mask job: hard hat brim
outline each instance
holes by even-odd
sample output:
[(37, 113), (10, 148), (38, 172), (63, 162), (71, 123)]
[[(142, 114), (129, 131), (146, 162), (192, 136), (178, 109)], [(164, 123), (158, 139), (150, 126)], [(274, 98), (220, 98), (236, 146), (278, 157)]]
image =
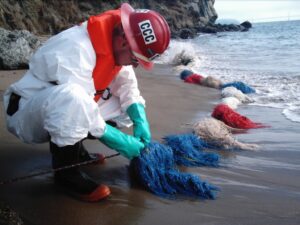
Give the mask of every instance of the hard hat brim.
[[(127, 3), (123, 3), (121, 6), (121, 21), (125, 34), (127, 40), (129, 44), (132, 51), (142, 54), (142, 52), (139, 47), (134, 37), (135, 36), (133, 32), (132, 31), (130, 24), (130, 16), (135, 10)], [(140, 65), (147, 70), (151, 70), (153, 67), (153, 62), (145, 61), (138, 57), (136, 57)]]

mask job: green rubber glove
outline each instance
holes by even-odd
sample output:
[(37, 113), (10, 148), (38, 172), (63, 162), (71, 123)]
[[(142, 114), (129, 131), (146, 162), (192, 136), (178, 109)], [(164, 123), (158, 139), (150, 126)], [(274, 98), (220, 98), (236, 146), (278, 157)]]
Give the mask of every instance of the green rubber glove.
[(113, 127), (107, 124), (106, 127), (104, 135), (100, 138), (99, 139), (101, 142), (110, 148), (120, 152), (120, 154), (131, 160), (133, 158), (140, 155), (140, 151), (146, 146), (136, 138), (132, 136), (128, 135)]
[(144, 106), (141, 104), (135, 103), (131, 105), (130, 105), (127, 110), (127, 113), (132, 121), (133, 121), (134, 126), (133, 127), (134, 130), (133, 131), (135, 137), (139, 139), (144, 143), (146, 144), (150, 142), (151, 140), (151, 134), (149, 124), (146, 115)]

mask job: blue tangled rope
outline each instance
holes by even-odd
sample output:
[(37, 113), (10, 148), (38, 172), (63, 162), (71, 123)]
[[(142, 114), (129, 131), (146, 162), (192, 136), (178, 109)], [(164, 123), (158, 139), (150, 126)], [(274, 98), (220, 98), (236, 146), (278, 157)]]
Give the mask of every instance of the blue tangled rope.
[(192, 174), (179, 171), (176, 166), (172, 149), (165, 145), (155, 142), (151, 142), (141, 153), (139, 157), (134, 158), (131, 162), (130, 166), (134, 174), (142, 185), (149, 191), (161, 197), (174, 198), (179, 195), (207, 199), (215, 199), (216, 192), (220, 190), (217, 187), (201, 180), (198, 176)]
[(236, 82), (227, 83), (222, 85), (221, 84), (221, 89), (223, 89), (227, 87), (231, 87), (231, 86), (236, 88), (245, 94), (249, 94), (257, 92), (255, 90), (255, 89), (242, 82), (238, 81)]
[(163, 138), (165, 142), (173, 151), (174, 158), (177, 165), (190, 166), (210, 166), (217, 167), (219, 164), (219, 155), (215, 153), (203, 152), (204, 148), (211, 147), (207, 143), (195, 135), (191, 133), (192, 134), (186, 134), (170, 135)]

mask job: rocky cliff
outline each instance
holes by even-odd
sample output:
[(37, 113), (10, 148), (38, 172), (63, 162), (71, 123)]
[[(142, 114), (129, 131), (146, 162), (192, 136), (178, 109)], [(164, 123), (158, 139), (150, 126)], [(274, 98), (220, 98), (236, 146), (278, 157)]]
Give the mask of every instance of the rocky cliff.
[[(27, 0), (0, 0), (0, 69), (14, 69), (27, 68), (29, 59), (33, 53), (40, 44), (38, 36), (45, 35), (53, 35), (67, 28), (86, 20), (91, 15), (97, 14), (109, 9), (118, 8), (123, 1), (117, 0), (105, 1), (101, 0)], [(251, 26), (250, 22), (239, 25), (226, 25), (214, 24), (217, 18), (217, 14), (214, 8), (214, 4), (215, 0), (129, 0), (128, 2), (135, 8), (143, 8), (152, 9), (162, 14), (166, 19), (171, 29), (172, 38), (191, 38), (201, 32), (208, 33), (215, 33), (219, 31), (245, 31)]]
[[(19, 30), (25, 29), (35, 34), (54, 34), (68, 27), (85, 20), (91, 15), (97, 14), (108, 9), (117, 8), (123, 1), (112, 0), (108, 1), (96, 0), (87, 0), (83, 1), (77, 0), (63, 0), (59, 1), (53, 0), (7, 0), (5, 1), (0, 1), (0, 27), (10, 30), (18, 29)], [(171, 27), (172, 37), (185, 36), (189, 37), (195, 33), (203, 30), (208, 25), (214, 23), (217, 18), (217, 14), (214, 8), (214, 0), (130, 0), (128, 1), (134, 8), (146, 8), (155, 10), (161, 13), (166, 19)]]

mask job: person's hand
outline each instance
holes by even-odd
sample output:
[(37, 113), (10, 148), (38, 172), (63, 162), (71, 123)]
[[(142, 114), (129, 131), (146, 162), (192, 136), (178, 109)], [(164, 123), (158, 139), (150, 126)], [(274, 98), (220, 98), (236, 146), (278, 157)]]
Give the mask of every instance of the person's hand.
[(145, 146), (141, 141), (134, 137), (130, 135), (128, 135), (113, 127), (107, 124), (106, 127), (104, 135), (100, 138), (99, 139), (101, 142), (110, 148), (120, 152), (120, 154), (124, 156), (129, 159), (131, 159), (140, 155), (140, 152)]
[(145, 109), (143, 105), (141, 104), (135, 103), (131, 105), (130, 105), (127, 110), (127, 113), (132, 121), (134, 125), (133, 128), (134, 137), (138, 138), (140, 140), (144, 143), (146, 144), (150, 143), (151, 139), (151, 134), (149, 124), (146, 115)]

